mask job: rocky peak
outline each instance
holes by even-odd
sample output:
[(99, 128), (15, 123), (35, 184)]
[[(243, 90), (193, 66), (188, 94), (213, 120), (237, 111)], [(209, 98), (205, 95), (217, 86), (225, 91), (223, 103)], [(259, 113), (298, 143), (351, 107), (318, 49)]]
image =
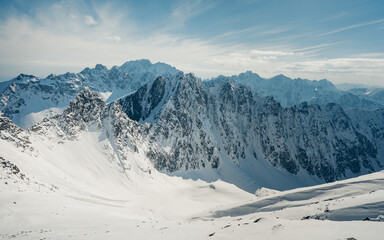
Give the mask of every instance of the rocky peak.
[(0, 115), (0, 139), (7, 140), (7, 141), (12, 142), (18, 147), (22, 149), (22, 151), (28, 149), (33, 152), (33, 148), (30, 145), (29, 137), (27, 133), (22, 129), (17, 126), (9, 119)]
[(167, 77), (160, 76), (156, 78), (154, 82), (150, 84), (147, 84), (140, 88), (134, 93), (124, 98), (118, 100), (119, 104), (121, 105), (124, 112), (133, 120), (145, 122), (156, 122), (158, 118), (169, 103), (169, 100), (172, 99), (172, 106), (176, 106), (177, 109), (181, 109), (181, 105), (189, 103), (196, 100), (200, 103), (203, 103), (207, 101), (206, 90), (199, 80), (192, 74), (185, 74), (179, 71), (176, 75)]
[(15, 125), (14, 125), (12, 121), (6, 117), (0, 115), (0, 131), (7, 131), (11, 130), (15, 132), (20, 132), (23, 130), (21, 129)]
[(107, 73), (108, 71), (107, 67), (101, 64), (96, 64), (94, 68), (92, 68), (92, 69), (88, 67), (81, 71), (80, 74), (87, 75), (93, 74), (97, 72), (98, 73)]
[(278, 74), (280, 75), (275, 76), (270, 79), (272, 81), (277, 82), (288, 81), (286, 80), (290, 81), (292, 80), (292, 79), (282, 74)]
[(246, 80), (250, 79), (255, 80), (263, 79), (256, 73), (251, 72), (253, 71), (247, 71), (243, 73), (240, 73), (238, 76), (239, 79)]
[(195, 100), (200, 104), (206, 104), (207, 99), (207, 92), (205, 88), (201, 82), (194, 74), (190, 73), (185, 75), (181, 72), (177, 75), (180, 80), (179, 84), (178, 84), (175, 96), (178, 100), (188, 100), (195, 101)]
[(84, 87), (74, 100), (71, 101), (69, 107), (64, 111), (64, 115), (68, 118), (72, 118), (75, 120), (82, 120), (85, 122), (91, 122), (100, 117), (100, 113), (106, 108), (106, 104), (98, 93), (94, 91), (91, 91), (88, 87)]
[(34, 78), (37, 78), (35, 76), (21, 73), (17, 78), (16, 76), (16, 80), (26, 80)]
[(120, 71), (132, 73), (136, 74), (142, 72), (149, 72), (155, 75), (156, 77), (164, 75), (168, 76), (172, 75), (177, 74), (178, 70), (175, 68), (167, 64), (158, 62), (158, 63), (153, 64), (147, 59), (140, 59), (142, 60), (129, 61), (125, 63), (121, 66), (114, 70), (116, 71), (117, 69)]
[(123, 69), (135, 69), (140, 70), (145, 69), (151, 66), (153, 64), (147, 59), (139, 59), (141, 60), (128, 61), (123, 64), (120, 68)]
[(107, 67), (101, 64), (97, 64), (94, 69), (100, 71), (107, 71), (108, 70)]

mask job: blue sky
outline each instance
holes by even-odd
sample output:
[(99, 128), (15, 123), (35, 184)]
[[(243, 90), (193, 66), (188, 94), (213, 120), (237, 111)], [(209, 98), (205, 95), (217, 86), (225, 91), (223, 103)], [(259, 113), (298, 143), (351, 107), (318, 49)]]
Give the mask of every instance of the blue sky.
[(126, 61), (144, 58), (168, 63), (186, 72), (194, 72), (198, 77), (209, 78), (222, 74), (229, 75), (251, 70), (267, 78), (278, 74), (313, 79), (328, 79), (335, 83), (348, 82), (384, 85), (384, 1), (380, 0), (293, 0), (287, 1), (267, 0), (255, 0), (233, 1), (228, 0), (162, 1), (44, 1), (22, 0), (0, 1), (0, 80), (7, 80), (23, 72), (43, 77), (51, 73), (78, 72), (86, 67), (101, 63), (109, 67), (120, 65)]

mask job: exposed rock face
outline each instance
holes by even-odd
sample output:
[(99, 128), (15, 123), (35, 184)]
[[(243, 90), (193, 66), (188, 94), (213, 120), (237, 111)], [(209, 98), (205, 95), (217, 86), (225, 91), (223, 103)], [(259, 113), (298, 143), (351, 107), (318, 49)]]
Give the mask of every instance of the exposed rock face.
[(29, 134), (25, 131), (17, 126), (13, 124), (13, 122), (7, 118), (0, 115), (0, 139), (10, 142), (14, 143), (19, 148), (23, 151), (27, 150), (33, 150), (33, 149), (30, 145)]
[[(180, 75), (172, 79), (159, 78), (152, 84), (144, 86), (135, 93), (118, 101), (130, 118), (143, 122), (151, 122), (149, 137), (151, 145), (148, 155), (158, 169), (170, 171), (193, 169), (209, 166), (216, 168), (220, 165), (220, 156), (225, 153), (239, 168), (242, 161), (257, 161), (261, 159), (267, 159), (273, 166), (284, 169), (293, 174), (303, 171), (326, 181), (332, 181), (346, 176), (350, 173), (356, 174), (376, 169), (381, 166), (376, 160), (378, 156), (379, 140), (383, 137), (367, 135), (357, 127), (357, 123), (350, 118), (340, 106), (333, 104), (322, 106), (303, 103), (297, 107), (284, 108), (271, 97), (258, 97), (245, 87), (237, 87), (227, 80), (208, 90), (192, 75)], [(377, 119), (379, 125), (383, 126), (383, 120)]]
[(158, 78), (151, 84), (146, 85), (131, 95), (119, 100), (124, 110), (130, 118), (144, 122), (152, 122), (148, 131), (148, 136), (149, 146), (147, 154), (152, 160), (156, 168), (160, 170), (164, 170), (172, 172), (180, 169), (184, 170), (202, 168), (209, 166), (217, 168), (219, 164), (218, 148), (214, 142), (212, 133), (208, 132), (206, 127), (210, 126), (208, 112), (208, 94), (201, 82), (193, 75), (180, 73), (172, 78)]
[(139, 89), (133, 94), (127, 97), (126, 100), (119, 100), (119, 102), (125, 110), (132, 120), (139, 121), (142, 119), (146, 119), (154, 108), (159, 105), (164, 96), (165, 92), (165, 79), (162, 77), (157, 77), (153, 83), (144, 85), (143, 87)]
[[(2, 170), (4, 175), (14, 175), (23, 180), (26, 178), (24, 174), (20, 172), (20, 169), (14, 164), (6, 160), (2, 157), (0, 155), (0, 170)], [(0, 179), (5, 177), (7, 176), (1, 176)]]

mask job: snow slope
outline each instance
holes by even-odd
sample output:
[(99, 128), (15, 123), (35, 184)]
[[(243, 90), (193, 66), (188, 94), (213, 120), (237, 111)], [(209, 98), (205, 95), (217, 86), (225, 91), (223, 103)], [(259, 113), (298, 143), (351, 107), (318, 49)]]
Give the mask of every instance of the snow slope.
[[(0, 167), (0, 239), (132, 239), (316, 239), (381, 239), (384, 233), (382, 226), (384, 189), (384, 171), (334, 183), (280, 192), (263, 189), (263, 193), (256, 196), (241, 190), (230, 184), (219, 181), (208, 183), (200, 180), (196, 181), (174, 177), (170, 177), (155, 170), (145, 176), (139, 173), (126, 175), (111, 157), (95, 133), (86, 133), (79, 136), (78, 142), (66, 142), (59, 145), (43, 142), (38, 154), (18, 151), (12, 144), (6, 146), (8, 150), (1, 152), (5, 160), (9, 159), (19, 167), (19, 174), (10, 173), (9, 168)], [(73, 152), (69, 154), (66, 148), (70, 148)]]
[[(253, 198), (252, 194), (243, 191), (230, 184), (219, 181), (212, 183), (184, 179), (160, 173), (154, 169), (142, 151), (135, 151), (134, 146), (140, 139), (125, 143), (125, 148), (121, 149), (123, 139), (115, 139), (113, 128), (109, 129), (107, 124), (100, 129), (97, 120), (109, 121), (108, 116), (104, 119), (97, 117), (105, 114), (92, 102), (82, 102), (84, 108), (89, 107), (99, 113), (91, 122), (86, 119), (78, 119), (82, 124), (63, 123), (61, 119), (52, 119), (32, 128), (28, 133), (15, 126), (9, 127), (13, 123), (7, 122), (1, 125), (0, 150), (0, 238), (22, 238), (31, 239), (48, 234), (45, 238), (65, 239), (71, 236), (77, 238), (106, 239), (110, 230), (103, 230), (105, 226), (117, 227), (129, 232), (120, 233), (122, 237), (144, 222), (158, 224), (159, 231), (169, 222), (176, 224), (180, 221), (186, 221), (197, 212), (203, 211), (220, 204), (225, 204)], [(61, 117), (67, 117), (73, 113), (69, 107)], [(141, 236), (148, 236), (149, 232), (145, 231)], [(78, 102), (86, 99), (78, 97)], [(102, 234), (98, 233), (102, 229)]]

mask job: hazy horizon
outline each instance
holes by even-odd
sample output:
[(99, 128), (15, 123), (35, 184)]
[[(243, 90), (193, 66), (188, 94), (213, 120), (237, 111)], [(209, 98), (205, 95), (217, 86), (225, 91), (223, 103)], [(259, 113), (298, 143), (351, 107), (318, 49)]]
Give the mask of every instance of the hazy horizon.
[[(365, 86), (368, 87), (384, 87), (384, 83), (371, 84), (357, 83), (344, 82), (336, 83), (333, 82), (328, 79), (324, 79), (334, 84), (337, 87), (343, 85), (352, 85), (355, 87)], [(208, 80), (219, 76), (222, 75), (229, 77), (250, 71), (257, 74), (261, 77), (265, 79), (269, 79), (279, 75), (282, 75), (280, 74), (274, 75), (270, 77), (267, 77), (260, 74), (251, 70), (246, 70), (246, 71), (233, 74), (229, 75), (219, 74), (215, 76), (207, 78), (202, 78), (198, 75), (193, 72), (195, 75), (203, 80)], [(3, 78), (5, 79), (0, 78), (0, 82), (3, 82), (11, 80), (15, 78), (21, 74), (32, 75), (41, 79), (45, 78), (51, 74), (58, 75), (67, 73), (68, 71), (67, 72), (55, 73), (51, 73), (47, 75), (40, 75), (42, 76), (26, 73), (19, 73), (18, 75), (10, 77), (11, 78)], [(78, 73), (85, 69), (86, 68), (93, 68), (96, 66), (89, 66), (75, 72), (70, 72), (73, 73)], [(308, 80), (315, 81), (324, 80), (322, 79), (311, 79), (301, 78)], [(123, 63), (119, 65), (114, 65), (110, 67), (106, 66), (109, 70), (110, 69), (115, 66), (121, 66)], [(292, 79), (296, 78), (283, 74), (284, 75)], [(179, 70), (184, 72), (182, 69), (177, 69)], [(157, 63), (155, 62), (151, 62), (152, 64)], [(142, 59), (136, 59), (139, 60), (144, 60)], [(132, 61), (136, 61), (134, 60), (129, 60)]]

